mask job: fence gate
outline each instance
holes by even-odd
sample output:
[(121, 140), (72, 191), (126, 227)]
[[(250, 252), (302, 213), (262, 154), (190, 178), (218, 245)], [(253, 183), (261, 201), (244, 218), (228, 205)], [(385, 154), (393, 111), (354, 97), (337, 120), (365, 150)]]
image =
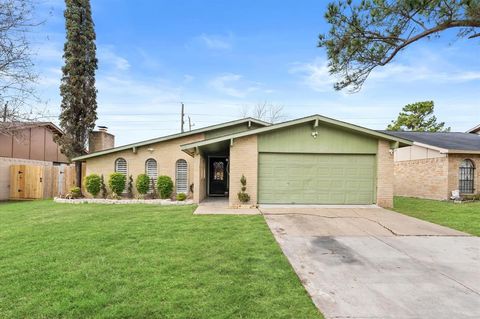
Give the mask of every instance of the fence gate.
[(43, 198), (44, 188), (44, 170), (43, 166), (29, 165), (12, 165), (10, 168), (10, 199), (39, 199)]

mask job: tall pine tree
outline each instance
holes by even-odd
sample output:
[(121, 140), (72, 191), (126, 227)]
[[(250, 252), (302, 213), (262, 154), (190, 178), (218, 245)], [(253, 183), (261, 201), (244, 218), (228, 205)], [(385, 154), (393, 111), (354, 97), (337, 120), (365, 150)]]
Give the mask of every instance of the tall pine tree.
[[(64, 47), (64, 56), (65, 64), (62, 69), (63, 74), (60, 87), (62, 99), (61, 105), (60, 124), (65, 133), (59, 140), (63, 153), (69, 158), (85, 154), (89, 132), (94, 129), (97, 116), (96, 110), (97, 106), (96, 98), (97, 92), (95, 85), (95, 74), (97, 65), (94, 24), (92, 18), (90, 0), (66, 0), (66, 8), (64, 14), (66, 26), (66, 41)], [(77, 186), (81, 186), (81, 163), (76, 161)]]

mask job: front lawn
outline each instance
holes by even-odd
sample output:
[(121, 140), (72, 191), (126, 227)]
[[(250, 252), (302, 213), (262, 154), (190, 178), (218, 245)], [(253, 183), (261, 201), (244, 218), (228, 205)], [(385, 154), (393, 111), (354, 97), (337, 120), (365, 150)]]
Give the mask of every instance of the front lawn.
[(438, 224), (469, 233), (473, 235), (480, 236), (480, 202), (456, 204), (449, 202), (412, 198), (402, 197), (396, 197), (394, 200), (394, 210), (401, 213)]
[(49, 201), (0, 204), (0, 318), (229, 318), (321, 318), (291, 267), (278, 246), (261, 216), (192, 216), (193, 206), (105, 205), (83, 204), (79, 205), (57, 204)]

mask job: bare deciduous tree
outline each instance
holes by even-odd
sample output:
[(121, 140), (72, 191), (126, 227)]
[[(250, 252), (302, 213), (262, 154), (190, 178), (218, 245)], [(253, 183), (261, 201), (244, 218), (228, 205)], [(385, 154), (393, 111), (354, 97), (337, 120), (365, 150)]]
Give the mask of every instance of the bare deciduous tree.
[(240, 110), (240, 116), (245, 117), (251, 116), (254, 118), (265, 121), (271, 123), (276, 123), (281, 121), (285, 119), (286, 117), (283, 106), (273, 104), (265, 101), (256, 104), (252, 108), (248, 106), (244, 105)]
[(33, 21), (32, 13), (34, 6), (32, 0), (0, 0), (0, 118), (3, 123), (0, 127), (0, 133), (7, 134), (14, 134), (23, 123), (38, 120), (42, 112), (36, 109), (36, 105), (39, 101), (35, 93), (35, 83), (37, 76), (34, 70), (34, 65), (32, 59), (32, 53), (27, 35), (34, 27), (41, 23)]

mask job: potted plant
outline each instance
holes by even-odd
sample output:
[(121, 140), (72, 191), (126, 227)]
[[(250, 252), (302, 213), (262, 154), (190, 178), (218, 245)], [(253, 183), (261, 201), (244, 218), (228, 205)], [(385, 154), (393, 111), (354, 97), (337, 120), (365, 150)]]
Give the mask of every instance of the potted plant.
[(246, 179), (244, 175), (242, 173), (242, 176), (240, 180), (241, 185), (241, 191), (237, 194), (238, 198), (241, 203), (240, 208), (250, 208), (250, 205), (246, 204), (250, 201), (250, 196), (246, 191), (247, 180)]

